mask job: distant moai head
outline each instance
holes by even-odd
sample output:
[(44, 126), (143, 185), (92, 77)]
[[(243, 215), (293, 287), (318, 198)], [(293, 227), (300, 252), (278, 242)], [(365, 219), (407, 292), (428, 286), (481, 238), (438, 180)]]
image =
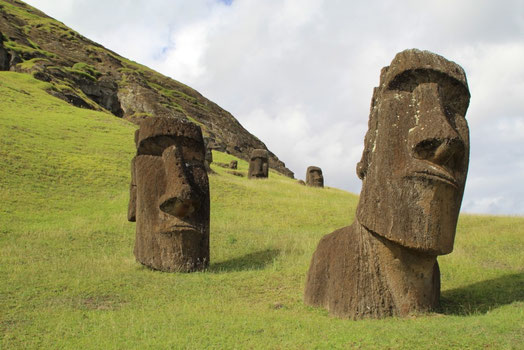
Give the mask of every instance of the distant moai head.
[(209, 172), (212, 171), (210, 167), (210, 165), (213, 161), (213, 157), (212, 150), (209, 144), (209, 140), (208, 138), (204, 138), (205, 152), (205, 162), (204, 162), (206, 170)]
[(303, 180), (299, 180), (296, 182), (300, 185), (306, 185), (306, 184)]
[(249, 165), (248, 176), (249, 179), (256, 178), (268, 178), (268, 151), (264, 149), (254, 149), (251, 154)]
[(237, 169), (238, 165), (238, 162), (236, 160), (232, 160), (229, 165), (229, 168), (232, 169)]
[(132, 163), (132, 178), (128, 216), (129, 221), (136, 221), (136, 237), (134, 253), (139, 262), (154, 269), (165, 271), (189, 271), (205, 269), (209, 262), (209, 234), (210, 204), (208, 179), (204, 164), (205, 158), (205, 150), (200, 127), (190, 122), (172, 118), (146, 118), (141, 124), (135, 135), (137, 154)]
[(323, 176), (322, 171), (319, 167), (313, 166), (311, 166), (307, 168), (306, 175), (306, 184), (307, 186), (318, 187), (324, 187), (324, 180)]
[(365, 137), (365, 146), (361, 162), (357, 166), (357, 174), (364, 181), (357, 211), (357, 219), (364, 227), (398, 244), (434, 255), (446, 254), (452, 252), (457, 220), (465, 184), (469, 158), (469, 130), (465, 116), (469, 103), (470, 95), (464, 71), (459, 65), (433, 53), (413, 49), (397, 53), (390, 66), (382, 69), (379, 86), (374, 91), (370, 111), (369, 128)]

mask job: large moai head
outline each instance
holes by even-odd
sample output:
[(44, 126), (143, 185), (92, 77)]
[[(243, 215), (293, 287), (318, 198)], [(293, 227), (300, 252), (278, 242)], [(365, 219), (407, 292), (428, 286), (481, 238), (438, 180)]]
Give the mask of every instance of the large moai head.
[(128, 216), (129, 221), (136, 221), (136, 237), (134, 253), (139, 262), (154, 269), (171, 272), (176, 271), (186, 272), (203, 269), (209, 264), (209, 230), (210, 208), (209, 185), (204, 163), (205, 159), (205, 150), (200, 127), (190, 122), (172, 118), (149, 118), (142, 121), (135, 135), (137, 154), (132, 163), (132, 178)]
[(324, 187), (324, 180), (323, 176), (322, 171), (319, 167), (314, 166), (310, 166), (307, 168), (306, 175), (306, 184), (307, 186), (318, 187)]
[(469, 158), (469, 130), (465, 116), (469, 103), (470, 95), (464, 71), (460, 66), (436, 54), (413, 49), (398, 53), (388, 67), (382, 69), (379, 86), (374, 90), (371, 106), (369, 124), (362, 159), (357, 166), (357, 173), (363, 183), (357, 214), (358, 221), (368, 229), (400, 245), (433, 255), (446, 254), (452, 252), (457, 221), (465, 184)]
[(254, 149), (251, 154), (249, 165), (248, 176), (249, 179), (258, 178), (268, 178), (268, 151), (264, 149)]

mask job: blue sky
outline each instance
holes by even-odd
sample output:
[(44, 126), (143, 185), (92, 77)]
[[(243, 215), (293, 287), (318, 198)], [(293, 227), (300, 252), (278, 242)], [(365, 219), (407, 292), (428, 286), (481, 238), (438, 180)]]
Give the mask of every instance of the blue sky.
[(317, 165), (323, 169), (326, 185), (359, 193), (361, 184), (355, 173), (355, 166), (361, 156), (373, 86), (377, 86), (381, 67), (388, 65), (396, 53), (407, 48), (430, 50), (458, 63), (465, 69), (472, 97), (467, 117), (471, 135), (470, 167), (462, 209), (467, 213), (524, 214), (524, 69), (524, 0), (445, 0), (428, 2), (412, 0), (372, 0), (366, 1), (324, 0), (234, 0), (157, 0), (145, 1), (123, 0), (31, 0), (27, 2), (83, 34), (124, 56), (146, 65), (191, 86), (233, 114), (247, 129), (258, 137), (294, 171), (297, 178), (304, 178), (307, 165)]

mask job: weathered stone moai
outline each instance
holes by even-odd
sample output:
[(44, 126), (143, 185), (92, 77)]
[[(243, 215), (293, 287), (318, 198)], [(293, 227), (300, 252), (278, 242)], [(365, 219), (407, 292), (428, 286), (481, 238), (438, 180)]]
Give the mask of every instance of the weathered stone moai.
[(464, 71), (460, 66), (428, 51), (406, 50), (396, 55), (390, 66), (382, 69), (379, 87), (375, 88), (371, 104), (369, 124), (362, 159), (357, 166), (357, 174), (364, 181), (354, 223), (322, 238), (312, 258), (305, 289), (305, 303), (326, 308), (335, 316), (355, 319), (370, 317), (377, 318), (395, 315), (400, 316), (429, 311), (438, 305), (440, 294), (440, 277), (437, 256), (452, 252), (457, 221), (465, 184), (469, 157), (469, 130), (465, 116), (469, 103), (470, 95)]
[(301, 185), (305, 186), (306, 184), (303, 180), (299, 180), (296, 182), (300, 185)]
[(248, 176), (249, 179), (258, 178), (268, 178), (268, 151), (264, 149), (254, 149), (251, 154), (249, 165)]
[(236, 160), (232, 160), (229, 164), (229, 168), (232, 169), (237, 169), (238, 165), (238, 162)]
[(307, 186), (318, 187), (324, 187), (324, 180), (323, 176), (322, 171), (319, 167), (313, 166), (311, 166), (307, 168), (306, 175), (306, 184)]
[(212, 149), (209, 144), (209, 140), (208, 138), (204, 138), (205, 154), (205, 159), (204, 164), (206, 169), (208, 173), (213, 173), (215, 172), (211, 169), (210, 165), (213, 161), (213, 158)]
[(136, 237), (134, 251), (137, 261), (153, 269), (170, 272), (188, 272), (205, 269), (209, 263), (209, 231), (210, 209), (209, 184), (204, 164), (205, 150), (200, 127), (190, 122), (172, 118), (148, 118), (141, 122), (140, 127), (134, 135), (138, 154), (132, 159), (131, 169), (132, 177), (128, 215), (128, 221), (136, 221)]

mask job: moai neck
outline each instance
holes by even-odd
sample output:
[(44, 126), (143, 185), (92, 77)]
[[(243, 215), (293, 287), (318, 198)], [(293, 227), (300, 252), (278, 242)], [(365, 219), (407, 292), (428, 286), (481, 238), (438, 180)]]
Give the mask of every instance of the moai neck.
[(376, 255), (375, 262), (378, 261), (381, 278), (381, 284), (388, 287), (393, 303), (393, 314), (400, 316), (404, 316), (429, 311), (438, 305), (440, 294), (440, 275), (436, 256), (432, 255), (427, 255), (418, 251), (407, 248), (388, 240), (374, 232), (370, 231), (362, 225), (358, 223), (362, 240), (369, 242)]

